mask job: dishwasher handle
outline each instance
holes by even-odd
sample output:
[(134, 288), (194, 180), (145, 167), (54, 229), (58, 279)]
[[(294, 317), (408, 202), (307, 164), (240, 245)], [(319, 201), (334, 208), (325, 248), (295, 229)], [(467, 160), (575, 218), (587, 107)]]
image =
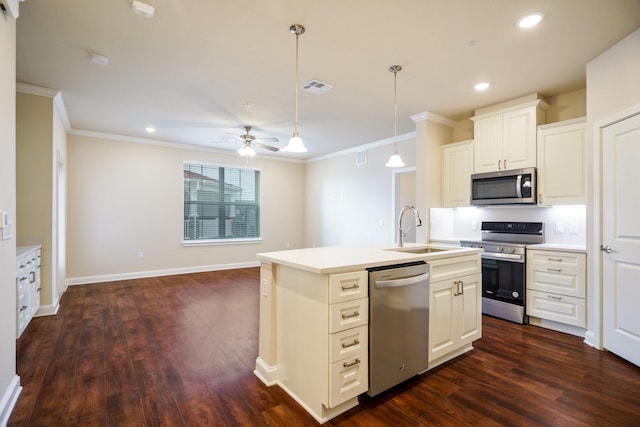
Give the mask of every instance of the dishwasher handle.
[(375, 281), (374, 286), (376, 289), (385, 288), (389, 288), (407, 286), (417, 284), (429, 280), (430, 274), (429, 272), (420, 275), (399, 279)]

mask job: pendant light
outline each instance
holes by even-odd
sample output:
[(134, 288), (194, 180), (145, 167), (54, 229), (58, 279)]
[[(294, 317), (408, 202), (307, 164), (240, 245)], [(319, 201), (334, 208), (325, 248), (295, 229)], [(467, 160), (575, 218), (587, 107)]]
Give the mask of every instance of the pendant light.
[(396, 143), (397, 135), (397, 86), (396, 88), (397, 73), (401, 71), (402, 67), (398, 65), (394, 65), (389, 68), (389, 72), (393, 72), (394, 76), (394, 142), (394, 149), (393, 153), (386, 164), (386, 166), (392, 168), (405, 166), (405, 165), (397, 151), (397, 141)]
[(296, 36), (296, 64), (295, 99), (295, 111), (294, 130), (291, 138), (288, 144), (284, 149), (284, 151), (298, 153), (302, 153), (308, 151), (299, 135), (297, 130), (298, 112), (298, 42), (299, 36), (305, 32), (305, 28), (301, 25), (295, 24), (290, 26), (289, 31)]

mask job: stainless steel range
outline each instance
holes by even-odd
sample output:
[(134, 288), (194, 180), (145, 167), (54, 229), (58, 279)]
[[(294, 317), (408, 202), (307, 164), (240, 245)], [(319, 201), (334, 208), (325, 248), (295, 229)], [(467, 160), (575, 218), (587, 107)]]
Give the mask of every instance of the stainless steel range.
[(482, 236), (481, 241), (461, 241), (462, 247), (483, 248), (482, 259), (482, 284), (483, 292), (482, 309), (485, 314), (522, 324), (527, 323), (525, 308), (526, 272), (526, 258), (525, 249), (528, 244), (544, 243), (544, 224), (540, 222), (482, 222)]

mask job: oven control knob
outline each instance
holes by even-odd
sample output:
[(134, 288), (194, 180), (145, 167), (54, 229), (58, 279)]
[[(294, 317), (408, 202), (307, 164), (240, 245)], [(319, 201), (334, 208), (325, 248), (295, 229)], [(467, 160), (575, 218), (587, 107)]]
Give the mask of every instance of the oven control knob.
[(504, 248), (503, 247), (499, 247), (499, 252), (504, 252)]
[(518, 298), (520, 294), (516, 291), (513, 291), (512, 294), (513, 298)]
[(515, 248), (511, 248), (511, 253), (515, 253), (516, 252)]

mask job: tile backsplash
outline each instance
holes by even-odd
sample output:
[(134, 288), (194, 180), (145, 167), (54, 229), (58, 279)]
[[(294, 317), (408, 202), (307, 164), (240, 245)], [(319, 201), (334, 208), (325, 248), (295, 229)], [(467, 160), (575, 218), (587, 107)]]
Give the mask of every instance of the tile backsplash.
[(543, 222), (545, 229), (545, 242), (559, 244), (586, 246), (586, 206), (580, 205), (578, 206), (556, 206), (552, 207), (524, 206), (469, 207), (465, 208), (431, 208), (430, 213), (430, 240), (436, 241), (481, 240), (480, 228), (482, 221), (512, 221)]

